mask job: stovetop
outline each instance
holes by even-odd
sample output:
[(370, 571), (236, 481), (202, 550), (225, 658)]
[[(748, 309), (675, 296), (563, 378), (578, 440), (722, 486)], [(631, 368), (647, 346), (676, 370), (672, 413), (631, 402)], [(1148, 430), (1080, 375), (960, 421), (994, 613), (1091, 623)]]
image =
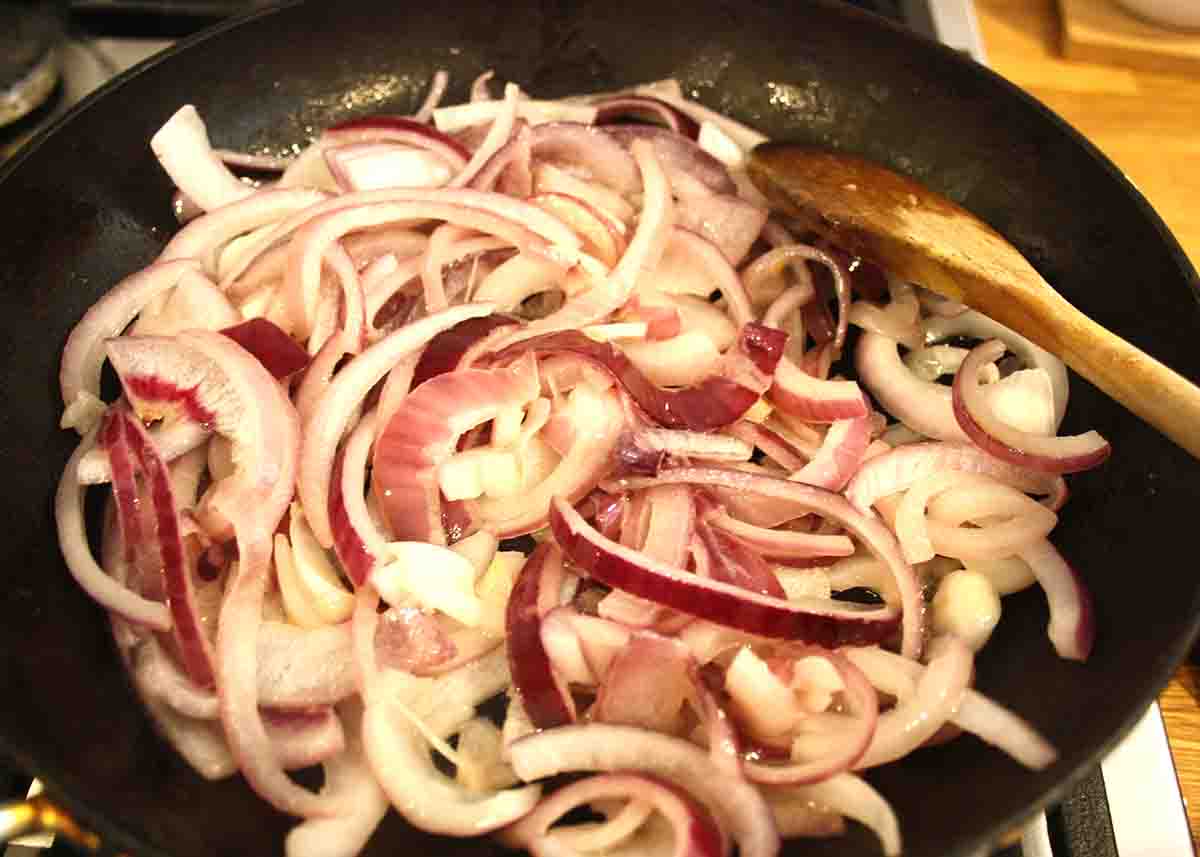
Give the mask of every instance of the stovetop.
[[(1134, 732), (1061, 803), (1036, 818), (1016, 843), (998, 852), (1000, 857), (1162, 857), (1193, 854), (1190, 833), (1158, 705), (1152, 705)], [(0, 129), (0, 162), (10, 155), (32, 135), (108, 79), (170, 45), (174, 40), (238, 11), (269, 5), (265, 0), (72, 0), (67, 37), (59, 50), (64, 77), (49, 102), (16, 125)], [(916, 31), (935, 38), (987, 64), (972, 0), (844, 0), (854, 6), (902, 22)], [(76, 852), (61, 844), (38, 840), (25, 845), (10, 845), (2, 857), (68, 857)], [(24, 797), (31, 787), (30, 777), (0, 765), (0, 800)]]

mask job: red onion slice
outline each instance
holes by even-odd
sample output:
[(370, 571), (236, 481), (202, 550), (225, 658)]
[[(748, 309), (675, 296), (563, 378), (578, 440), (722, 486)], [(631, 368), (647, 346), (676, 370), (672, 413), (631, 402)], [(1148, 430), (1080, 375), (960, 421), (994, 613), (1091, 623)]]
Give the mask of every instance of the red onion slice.
[(207, 688), (214, 684), (213, 648), (198, 607), (192, 573), (188, 566), (179, 526), (179, 517), (168, 471), (139, 422), (123, 409), (115, 408), (109, 411), (102, 426), (100, 436), (102, 445), (110, 451), (119, 446), (137, 465), (146, 481), (155, 527), (153, 539), (135, 545), (126, 540), (126, 545), (137, 551), (144, 551), (155, 545), (159, 556), (166, 598), (172, 617), (172, 634), (187, 674), (198, 687)]
[(205, 125), (193, 105), (184, 105), (151, 138), (150, 145), (157, 159), (179, 189), (204, 210), (208, 211), (247, 197), (256, 192), (252, 185), (243, 183), (234, 176), (211, 148)]
[(899, 822), (890, 805), (875, 789), (859, 776), (843, 773), (822, 782), (808, 785), (769, 789), (766, 797), (774, 808), (779, 801), (785, 803), (799, 802), (808, 806), (816, 805), (858, 821), (874, 833), (878, 838), (885, 857), (901, 857), (902, 845)]
[(563, 574), (561, 555), (552, 544), (544, 543), (531, 554), (519, 574), (509, 598), (506, 618), (509, 664), (514, 686), (521, 696), (525, 710), (533, 724), (540, 729), (551, 728), (575, 721), (575, 706), (566, 685), (556, 674), (542, 641), (541, 628), (543, 618), (553, 605)]
[(1081, 661), (1087, 660), (1094, 642), (1096, 632), (1094, 611), (1090, 594), (1078, 572), (1066, 562), (1059, 551), (1049, 541), (1043, 540), (1021, 551), (1018, 555), (1030, 566), (1046, 594), (1050, 611), (1048, 635), (1060, 657)]
[(824, 380), (810, 375), (786, 357), (779, 361), (769, 399), (779, 410), (808, 422), (832, 422), (845, 419), (855, 419), (867, 416), (870, 409), (859, 385), (853, 381)]
[(319, 399), (305, 428), (297, 492), (312, 530), (323, 548), (333, 547), (333, 535), (328, 512), (332, 468), (337, 446), (351, 420), (352, 414), (368, 393), (401, 359), (422, 347), (435, 335), (467, 319), (489, 315), (493, 308), (486, 304), (466, 304), (433, 315), (395, 331), (366, 350), (342, 369)]
[(604, 538), (584, 521), (568, 503), (556, 498), (551, 507), (550, 527), (567, 557), (591, 576), (607, 584), (637, 596), (721, 624), (763, 636), (802, 640), (825, 645), (867, 643), (883, 639), (893, 632), (898, 617), (892, 608), (867, 608), (849, 603), (810, 599), (803, 602), (790, 602), (684, 572)]
[[(971, 680), (973, 669), (972, 651), (955, 637), (942, 637), (933, 648), (932, 656), (917, 682), (913, 696), (900, 701), (894, 708), (881, 715), (869, 748), (855, 766), (859, 769), (871, 768), (901, 758), (925, 743), (954, 715)], [(853, 653), (847, 655), (854, 661)]]
[(695, 141), (699, 135), (700, 126), (694, 119), (661, 99), (642, 95), (622, 95), (597, 101), (594, 105), (597, 109), (595, 124), (600, 125), (619, 123), (630, 116), (658, 122), (674, 132)]
[[(1043, 369), (1050, 378), (1054, 394), (1055, 427), (1062, 423), (1069, 397), (1069, 383), (1066, 367), (1059, 359), (1022, 336), (977, 311), (970, 310), (948, 317), (931, 317), (925, 321), (926, 341), (935, 343), (954, 336), (969, 336), (979, 340), (1000, 339), (1004, 341), (1011, 352), (1019, 358), (1027, 367)], [(927, 299), (930, 293), (923, 293), (922, 298)]]
[(1018, 465), (1049, 473), (1070, 473), (1090, 469), (1102, 463), (1111, 454), (1111, 446), (1095, 431), (1068, 437), (1043, 437), (1015, 429), (996, 419), (984, 398), (979, 381), (980, 369), (1003, 356), (1006, 347), (1001, 340), (992, 340), (975, 347), (964, 361), (953, 385), (953, 413), (962, 429), (973, 442), (994, 456)]
[[(665, 817), (673, 832), (673, 857), (722, 857), (729, 851), (725, 836), (708, 811), (679, 788), (659, 778), (639, 773), (612, 773), (585, 778), (558, 790), (538, 804), (531, 813), (504, 833), (505, 841), (527, 850), (535, 857), (575, 856), (581, 853), (575, 840), (564, 836), (564, 832), (575, 833), (574, 827), (552, 828), (553, 823), (572, 810), (595, 802), (615, 799), (641, 803)], [(605, 848), (621, 844), (618, 840), (605, 842)]]
[(446, 540), (442, 529), (438, 467), (454, 452), (459, 437), (468, 430), (489, 421), (506, 409), (523, 408), (539, 396), (540, 387), (536, 364), (531, 358), (507, 369), (467, 369), (436, 376), (411, 392), (402, 402), (375, 444), (372, 478), (375, 495), (395, 537), (401, 540), (420, 540), (442, 545)]
[(737, 844), (741, 857), (775, 857), (781, 844), (769, 808), (757, 790), (746, 782), (730, 778), (713, 762), (705, 751), (683, 740), (637, 728), (593, 723), (546, 730), (513, 742), (510, 751), (512, 764), (518, 776), (527, 781), (573, 771), (597, 771), (601, 772), (638, 771), (658, 776), (676, 785), (706, 806), (721, 827)]
[(331, 818), (309, 819), (289, 831), (284, 844), (284, 854), (288, 857), (355, 857), (363, 848), (390, 807), (390, 803), (377, 782), (366, 760), (361, 737), (362, 710), (359, 704), (346, 704), (339, 712), (344, 723), (345, 751), (324, 762), (324, 783), (321, 791), (337, 796), (338, 801), (353, 807), (345, 813)]
[(908, 489), (920, 480), (944, 470), (983, 474), (1025, 492), (1044, 494), (1055, 492), (1062, 479), (999, 460), (973, 445), (958, 443), (927, 442), (903, 445), (864, 462), (847, 487), (844, 494), (860, 510), (867, 511), (879, 499)]
[(83, 513), (84, 487), (79, 484), (77, 473), (80, 460), (94, 445), (95, 433), (85, 437), (68, 461), (58, 486), (55, 501), (55, 516), (60, 546), (67, 568), (83, 590), (102, 607), (130, 622), (164, 632), (171, 628), (172, 620), (167, 605), (144, 598), (113, 578), (96, 562), (88, 542)]
[(597, 691), (596, 701), (589, 711), (589, 718), (594, 721), (640, 727), (660, 733), (677, 734), (682, 724), (682, 714), (685, 702), (692, 693), (691, 671), (693, 662), (687, 647), (679, 641), (648, 631), (640, 631), (630, 635), (626, 644), (613, 655)]
[[(728, 425), (742, 416), (760, 398), (755, 390), (724, 376), (713, 376), (691, 387), (671, 390), (660, 388), (649, 381), (622, 352), (610, 343), (597, 342), (578, 332), (563, 331), (521, 341), (502, 350), (493, 356), (493, 362), (501, 363), (527, 351), (548, 354), (563, 352), (580, 355), (608, 370), (621, 384), (642, 410), (660, 425), (670, 428), (704, 431)], [(772, 346), (758, 348), (757, 325), (747, 325), (739, 339), (738, 352), (751, 357), (759, 367), (772, 367), (772, 357), (778, 361), (779, 353)]]
[(622, 307), (630, 298), (640, 278), (657, 267), (670, 236), (675, 215), (675, 205), (665, 172), (653, 148), (640, 142), (632, 146), (632, 152), (642, 179), (643, 203), (637, 227), (620, 260), (609, 275), (596, 284), (571, 298), (563, 307), (546, 317), (526, 325), (514, 338), (524, 339), (559, 331), (573, 331), (603, 319)]
[(321, 135), (320, 145), (334, 146), (358, 143), (392, 142), (436, 153), (455, 169), (459, 170), (470, 160), (470, 153), (456, 140), (424, 122), (404, 117), (377, 114), (371, 116), (348, 120), (332, 126)]
[(586, 385), (579, 385), (568, 397), (563, 417), (570, 420), (572, 440), (569, 447), (549, 475), (517, 496), (505, 498), (482, 497), (469, 503), (472, 517), (483, 527), (503, 538), (534, 532), (546, 525), (551, 499), (558, 495), (575, 502), (582, 499), (611, 468), (613, 455), (626, 422), (626, 414), (616, 393), (610, 389), (598, 392)]
[(871, 439), (871, 429), (870, 420), (863, 418), (836, 421), (831, 425), (816, 456), (802, 468), (792, 474), (789, 478), (835, 491), (841, 491), (853, 475), (858, 471)]
[[(902, 653), (909, 658), (919, 657), (923, 644), (925, 617), (924, 601), (916, 575), (905, 561), (893, 534), (879, 521), (865, 516), (840, 495), (818, 488), (775, 477), (742, 471), (715, 468), (681, 467), (662, 470), (655, 479), (656, 484), (684, 483), (723, 488), (736, 492), (747, 493), (790, 503), (822, 516), (842, 527), (864, 545), (878, 559), (886, 565), (894, 580), (901, 604), (902, 618)], [(637, 478), (619, 481), (618, 486), (628, 490), (636, 490), (642, 486)]]
[(64, 349), (59, 378), (64, 406), (70, 406), (83, 395), (99, 400), (101, 371), (105, 357), (105, 340), (120, 334), (150, 300), (172, 288), (188, 273), (197, 271), (200, 267), (194, 260), (182, 260), (152, 265), (122, 280), (88, 309), (69, 335)]
[(820, 741), (823, 753), (816, 758), (775, 764), (751, 760), (744, 761), (745, 776), (753, 782), (777, 785), (800, 785), (823, 781), (852, 768), (866, 753), (876, 732), (879, 717), (877, 693), (864, 674), (845, 656), (835, 652), (810, 652), (800, 651), (798, 657), (822, 657), (835, 669), (842, 683), (843, 703), (851, 709), (848, 715), (838, 715), (836, 723), (814, 718), (818, 724), (810, 727), (803, 717), (795, 726), (792, 737), (801, 736), (810, 743)]
[(709, 524), (732, 535), (769, 558), (780, 560), (851, 556), (855, 550), (854, 543), (845, 535), (833, 535), (766, 528), (743, 522), (718, 509), (708, 513), (706, 519)]
[(254, 356), (277, 379), (285, 379), (305, 368), (310, 359), (303, 349), (274, 323), (264, 318), (253, 318), (232, 327), (224, 328), (221, 333), (233, 340)]
[(860, 380), (884, 410), (898, 420), (924, 436), (941, 440), (965, 442), (968, 438), (954, 416), (951, 388), (917, 378), (904, 363), (899, 354), (898, 345), (895, 341), (874, 332), (863, 331), (855, 355), (855, 363)]
[(350, 696), (355, 690), (355, 672), (352, 660), (350, 623), (305, 629), (284, 622), (266, 621), (260, 625), (257, 642), (257, 699), (261, 706), (284, 710), (303, 710), (336, 704)]
[(603, 126), (603, 131), (623, 146), (631, 150), (637, 141), (646, 141), (653, 145), (656, 156), (660, 159), (676, 194), (683, 195), (681, 189), (693, 187), (697, 182), (703, 189), (713, 193), (736, 195), (737, 189), (725, 165), (686, 137), (665, 129), (645, 124), (616, 124)]

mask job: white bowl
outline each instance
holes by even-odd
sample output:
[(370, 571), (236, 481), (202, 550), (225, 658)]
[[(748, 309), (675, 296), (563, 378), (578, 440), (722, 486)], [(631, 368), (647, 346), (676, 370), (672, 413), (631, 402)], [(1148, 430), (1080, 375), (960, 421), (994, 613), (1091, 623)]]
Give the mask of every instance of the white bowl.
[(1117, 0), (1118, 4), (1135, 14), (1156, 23), (1171, 27), (1200, 28), (1200, 0)]

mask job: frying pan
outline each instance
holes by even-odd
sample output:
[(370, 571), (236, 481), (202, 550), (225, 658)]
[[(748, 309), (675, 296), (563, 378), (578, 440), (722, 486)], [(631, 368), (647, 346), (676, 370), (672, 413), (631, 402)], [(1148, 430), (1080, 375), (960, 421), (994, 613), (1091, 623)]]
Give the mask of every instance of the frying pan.
[[(52, 793), (113, 846), (138, 855), (213, 856), (278, 854), (289, 822), (255, 798), (238, 778), (214, 784), (201, 781), (157, 738), (120, 669), (103, 615), (76, 588), (60, 562), (50, 511), (55, 483), (73, 438), (58, 429), (57, 363), (65, 335), (87, 306), (120, 277), (152, 260), (172, 231), (168, 182), (147, 149), (149, 135), (183, 102), (196, 103), (217, 145), (237, 148), (296, 143), (329, 122), (371, 111), (410, 112), (435, 68), (448, 68), (461, 98), (470, 79), (487, 68), (545, 98), (673, 76), (704, 102), (780, 138), (854, 151), (915, 177), (970, 209), (1004, 233), (1057, 289), (1095, 319), (1194, 380), (1199, 379), (1197, 276), (1167, 230), (1133, 186), (1086, 141), (1037, 103), (980, 66), (879, 20), (827, 3), (694, 0), (687, 3), (462, 0), (437, 7), (383, 0), (343, 0), (290, 6), (209, 31), (116, 81), (40, 138), (0, 177), (0, 336), (6, 404), (0, 417), (0, 519), (4, 525), (5, 584), (0, 593), (0, 748), (13, 762), (44, 779)], [(1056, 658), (1045, 636), (1046, 608), (1037, 588), (1005, 600), (1003, 623), (978, 663), (977, 686), (1037, 724), (1060, 749), (1061, 760), (1042, 773), (1029, 772), (970, 737), (927, 750), (869, 776), (899, 811), (909, 857), (959, 854), (989, 842), (1068, 789), (1134, 722), (1183, 657), (1197, 629), (1200, 580), (1193, 569), (1200, 465), (1079, 379), (1074, 379), (1065, 433), (1094, 427), (1112, 441), (1115, 453), (1102, 469), (1071, 478), (1072, 495), (1055, 538), (1095, 594), (1099, 640), (1087, 665)], [(491, 855), (504, 852), (490, 840), (442, 841), (413, 831), (393, 815), (372, 839), (367, 854)], [(841, 840), (789, 843), (786, 854), (876, 853), (871, 837), (859, 829)]]

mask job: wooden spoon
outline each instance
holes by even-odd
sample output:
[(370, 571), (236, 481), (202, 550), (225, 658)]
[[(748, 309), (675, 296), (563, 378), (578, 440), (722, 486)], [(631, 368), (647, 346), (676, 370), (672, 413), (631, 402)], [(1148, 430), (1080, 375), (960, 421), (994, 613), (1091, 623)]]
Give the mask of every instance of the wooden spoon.
[(970, 306), (1036, 342), (1194, 456), (1200, 458), (1200, 388), (1078, 311), (1051, 287), (1012, 245), (992, 228), (956, 204), (912, 180), (872, 162), (851, 155), (783, 143), (765, 143), (752, 150), (748, 169), (753, 182), (780, 210), (802, 219), (805, 224), (849, 251), (874, 262), (902, 278)]

